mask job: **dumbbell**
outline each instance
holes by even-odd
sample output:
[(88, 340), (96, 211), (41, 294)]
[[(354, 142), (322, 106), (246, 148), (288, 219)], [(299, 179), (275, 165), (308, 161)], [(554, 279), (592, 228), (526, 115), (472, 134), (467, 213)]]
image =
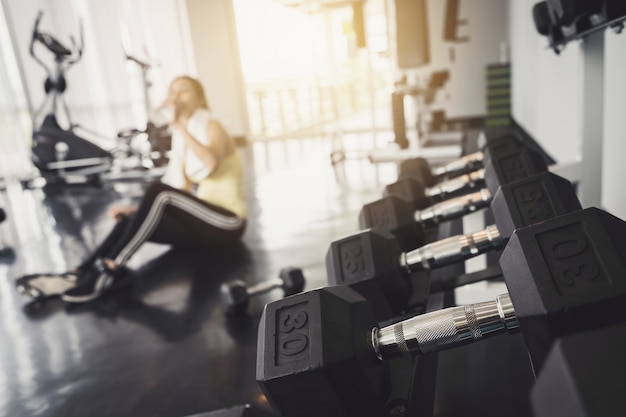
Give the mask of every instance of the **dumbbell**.
[[(551, 46), (557, 54), (562, 50), (566, 41), (575, 37), (580, 37), (581, 34), (598, 23), (598, 18), (603, 19), (608, 18), (607, 11), (613, 10), (613, 8), (618, 2), (609, 6), (603, 2), (599, 2), (575, 0), (549, 0), (535, 3), (532, 9), (532, 13), (535, 26), (538, 33), (547, 37)], [(623, 8), (618, 8), (618, 15), (623, 16)]]
[(332, 242), (326, 256), (326, 265), (329, 285), (349, 285), (374, 303), (380, 318), (389, 313), (398, 314), (406, 309), (411, 294), (409, 278), (415, 273), (445, 266), (466, 260), (492, 250), (501, 249), (515, 229), (539, 222), (562, 214), (581, 209), (574, 187), (568, 180), (548, 171), (503, 186), (496, 192), (491, 205), (496, 224), (474, 233), (448, 237), (405, 252), (397, 240), (387, 232), (374, 229), (368, 229), (336, 241)]
[(516, 310), (530, 356), (537, 371), (541, 368), (553, 340), (574, 332), (596, 329), (598, 323), (614, 324), (626, 321), (624, 298), (626, 291), (626, 222), (598, 208), (588, 208), (515, 230), (501, 256), (499, 262), (506, 284)]
[(536, 29), (539, 34), (545, 36), (549, 36), (555, 27), (547, 1), (543, 1), (534, 4), (532, 11), (534, 24)]
[[(397, 181), (386, 186), (383, 192), (384, 196), (396, 196), (412, 202), (416, 209), (421, 209), (437, 201), (443, 200), (475, 188), (484, 186), (485, 168), (491, 160), (496, 159), (502, 155), (510, 153), (527, 146), (515, 135), (504, 133), (491, 138), (484, 147), (483, 151), (464, 156), (460, 160), (449, 163), (453, 166), (464, 163), (465, 159), (476, 160), (480, 154), (480, 166), (476, 166), (453, 177), (447, 176), (446, 180), (438, 182), (429, 179), (429, 169), (428, 162), (422, 158), (416, 158), (412, 160), (403, 161), (400, 166), (400, 173)], [(439, 170), (453, 169), (447, 165)]]
[[(260, 321), (257, 349), (257, 382), (273, 408), (284, 417), (297, 416), (385, 416), (383, 408), (391, 383), (386, 361), (403, 353), (399, 342), (394, 347), (393, 330), (399, 324), (380, 328), (378, 323), (366, 300), (348, 286), (322, 288), (270, 303), (265, 308)], [(469, 324), (463, 315), (464, 307), (425, 314), (412, 318), (414, 335), (424, 335), (427, 340), (411, 340), (409, 327), (411, 322), (407, 321), (404, 335), (408, 354), (433, 352), (472, 341), (472, 333), (455, 337), (449, 324), (451, 318), (458, 316), (458, 325)], [(484, 336), (495, 334), (504, 329), (513, 330), (517, 325), (512, 307), (505, 296), (494, 303), (484, 303), (474, 308), (481, 311), (479, 329), (484, 329)], [(435, 337), (435, 331), (441, 328), (446, 331), (447, 340)], [(505, 312), (504, 318), (500, 318), (499, 310)], [(429, 326), (434, 333), (427, 335)], [(445, 330), (440, 323), (446, 323)]]
[(265, 307), (259, 326), (256, 379), (270, 403), (283, 417), (328, 415), (337, 416), (382, 416), (391, 378), (385, 360), (398, 356), (412, 356), (431, 353), (473, 342), (502, 333), (521, 331), (536, 371), (540, 373), (545, 357), (555, 339), (583, 331), (626, 322), (626, 311), (623, 307), (626, 300), (626, 223), (598, 209), (586, 209), (567, 214), (516, 230), (504, 251), (500, 262), (509, 292), (489, 302), (449, 308), (417, 316), (386, 326), (380, 326), (369, 303), (349, 286), (328, 287), (272, 302)]
[(248, 288), (242, 280), (235, 280), (221, 285), (220, 292), (220, 298), (226, 314), (231, 315), (241, 314), (247, 309), (250, 297), (266, 293), (275, 289), (282, 289), (285, 296), (293, 295), (302, 291), (305, 285), (305, 279), (301, 269), (294, 267), (285, 267), (280, 270), (279, 277), (259, 283)]
[(479, 139), (481, 143), (481, 150), (464, 156), (447, 164), (435, 168), (431, 168), (429, 163), (426, 159), (419, 157), (402, 161), (399, 166), (399, 179), (410, 178), (419, 181), (426, 187), (431, 187), (437, 184), (478, 170), (484, 167), (486, 161), (500, 153), (514, 150), (524, 145), (518, 133), (509, 128), (490, 128), (483, 131)]
[(484, 166), (475, 170), (438, 182), (428, 179), (424, 168), (420, 174), (415, 174), (416, 168), (405, 168), (407, 164), (416, 165), (416, 161), (405, 161), (401, 167), (399, 179), (385, 188), (384, 193), (388, 195), (397, 195), (414, 203), (418, 208), (462, 194), (485, 185), (487, 172), (485, 168), (494, 160), (523, 148), (528, 149), (525, 145), (514, 137), (505, 136), (491, 143), (491, 147), (485, 150), (483, 162)]
[(480, 190), (431, 205), (432, 200), (427, 195), (422, 195), (418, 202), (410, 202), (394, 196), (387, 196), (363, 206), (359, 214), (359, 224), (362, 229), (373, 228), (386, 230), (396, 236), (404, 247), (414, 247), (424, 243), (423, 228), (437, 225), (442, 222), (454, 219), (488, 206), (499, 187), (532, 175), (547, 171), (547, 166), (539, 153), (524, 147), (515, 150), (500, 154), (495, 158), (490, 159), (485, 168), (480, 171), (484, 173), (486, 186)]
[[(0, 229), (0, 255), (5, 255), (5, 252), (11, 251), (10, 250), (4, 239), (2, 231)], [(0, 224), (4, 223), (7, 217), (5, 212), (4, 209), (0, 208)]]
[(563, 26), (570, 26), (581, 20), (601, 11), (603, 7), (602, 2), (589, 2), (577, 0), (548, 0), (547, 3), (555, 24)]

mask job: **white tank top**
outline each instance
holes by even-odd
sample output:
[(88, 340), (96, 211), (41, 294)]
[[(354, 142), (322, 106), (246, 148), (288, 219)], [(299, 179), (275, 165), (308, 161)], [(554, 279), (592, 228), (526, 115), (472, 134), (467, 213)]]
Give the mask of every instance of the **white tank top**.
[[(190, 150), (186, 150), (184, 136), (177, 130), (173, 128), (171, 150), (168, 165), (165, 173), (161, 179), (162, 182), (175, 188), (181, 189), (186, 185), (185, 174), (194, 184), (198, 185), (197, 197), (203, 200), (227, 209), (242, 217), (246, 217), (246, 211), (243, 187), (243, 176), (240, 158), (235, 148), (233, 155), (223, 159), (215, 173), (211, 172), (197, 156)], [(188, 120), (187, 131), (203, 145), (208, 145), (207, 127), (210, 121), (214, 119), (208, 110), (199, 107)]]

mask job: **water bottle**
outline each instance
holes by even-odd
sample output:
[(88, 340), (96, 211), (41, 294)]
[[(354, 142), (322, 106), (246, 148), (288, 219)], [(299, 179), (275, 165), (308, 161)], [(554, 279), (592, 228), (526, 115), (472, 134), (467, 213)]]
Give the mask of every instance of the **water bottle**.
[(158, 107), (150, 113), (149, 119), (155, 127), (159, 128), (168, 125), (174, 121), (175, 111), (173, 105), (169, 104), (165, 104)]

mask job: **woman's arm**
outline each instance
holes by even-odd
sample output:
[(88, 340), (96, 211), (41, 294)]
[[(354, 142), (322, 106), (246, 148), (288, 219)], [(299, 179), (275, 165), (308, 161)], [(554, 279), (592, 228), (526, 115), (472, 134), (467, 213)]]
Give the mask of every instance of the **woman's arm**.
[(179, 122), (175, 123), (176, 128), (179, 129), (185, 141), (187, 149), (190, 149), (199, 160), (212, 172), (217, 169), (225, 152), (228, 138), (226, 133), (219, 123), (213, 120), (207, 124), (207, 132), (208, 142), (206, 146), (200, 142), (188, 132), (185, 124)]

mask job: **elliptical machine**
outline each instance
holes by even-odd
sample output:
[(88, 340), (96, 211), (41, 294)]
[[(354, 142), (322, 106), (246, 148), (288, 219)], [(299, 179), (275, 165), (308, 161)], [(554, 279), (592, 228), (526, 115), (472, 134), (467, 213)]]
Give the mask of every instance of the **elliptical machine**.
[[(68, 86), (64, 74), (70, 67), (81, 59), (83, 50), (83, 31), (81, 23), (80, 30), (80, 42), (78, 45), (71, 36), (72, 47), (68, 48), (51, 35), (39, 31), (39, 25), (43, 15), (40, 10), (35, 22), (30, 45), (30, 55), (46, 70), (47, 76), (44, 86), (47, 98), (33, 116), (34, 125), (47, 104), (49, 108), (40, 126), (33, 130), (32, 155), (33, 162), (48, 183), (100, 182), (100, 174), (110, 171), (113, 164), (113, 155), (106, 150), (76, 134), (70, 116), (69, 110), (62, 95)], [(42, 43), (55, 57), (55, 67), (51, 70), (35, 53), (35, 42)], [(66, 130), (60, 126), (57, 119), (57, 113), (59, 101), (63, 104), (69, 126)]]
[[(12, 261), (15, 257), (15, 253), (12, 247), (7, 244), (5, 239), (3, 236), (3, 232), (4, 231), (0, 230), (0, 261), (5, 262), (8, 260)], [(7, 217), (5, 212), (3, 208), (0, 208), (0, 224), (4, 223)]]
[(139, 66), (142, 75), (144, 108), (148, 120), (144, 129), (138, 129), (134, 128), (121, 130), (117, 133), (118, 138), (124, 142), (126, 148), (131, 150), (138, 146), (133, 146), (133, 142), (140, 138), (147, 142), (144, 148), (149, 152), (141, 154), (142, 164), (145, 168), (161, 167), (167, 164), (168, 159), (167, 154), (171, 148), (171, 133), (167, 124), (157, 125), (151, 118), (153, 109), (150, 104), (149, 89), (153, 86), (149, 78), (149, 72), (154, 64), (130, 54), (124, 49), (124, 53), (127, 60)]

